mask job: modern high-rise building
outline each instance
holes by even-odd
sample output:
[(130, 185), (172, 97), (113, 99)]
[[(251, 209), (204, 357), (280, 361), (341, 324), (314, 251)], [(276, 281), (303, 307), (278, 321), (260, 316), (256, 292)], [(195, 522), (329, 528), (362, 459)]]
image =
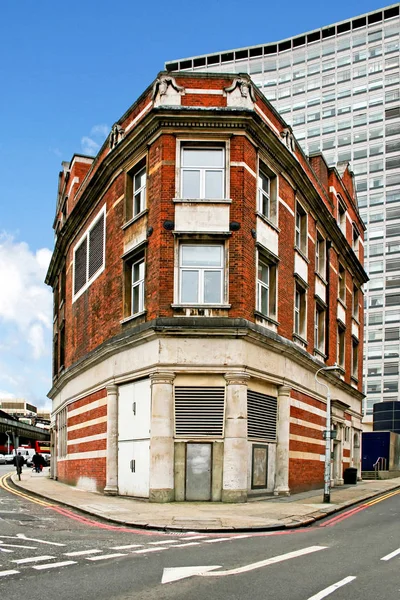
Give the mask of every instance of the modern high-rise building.
[(399, 399), (400, 311), (400, 109), (399, 62), (400, 4), (395, 4), (379, 10), (277, 42), (167, 62), (167, 71), (208, 71), (230, 73), (249, 73), (256, 84), (293, 129), (295, 136), (308, 155), (322, 151), (329, 165), (348, 160), (356, 178), (359, 211), (367, 227), (365, 239), (365, 266), (371, 280), (365, 287), (365, 325), (364, 380), (366, 399), (364, 407), (365, 422), (370, 421), (374, 402)]

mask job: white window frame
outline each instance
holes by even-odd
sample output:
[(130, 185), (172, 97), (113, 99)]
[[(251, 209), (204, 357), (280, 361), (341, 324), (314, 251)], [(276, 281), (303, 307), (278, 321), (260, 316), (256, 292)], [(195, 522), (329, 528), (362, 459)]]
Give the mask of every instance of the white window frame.
[(346, 301), (346, 270), (344, 266), (340, 263), (339, 262), (338, 271), (338, 298), (344, 305)]
[[(180, 305), (197, 306), (219, 306), (224, 305), (224, 295), (226, 271), (225, 258), (225, 245), (222, 241), (218, 242), (207, 242), (209, 241), (195, 242), (187, 240), (185, 241), (181, 241), (179, 245), (179, 261), (178, 265), (179, 273), (179, 280), (178, 301)], [(216, 267), (206, 265), (202, 266), (197, 265), (193, 266), (188, 265), (182, 266), (182, 260), (183, 248), (186, 246), (198, 247), (205, 246), (215, 246), (221, 248), (221, 262), (220, 266)], [(215, 271), (221, 273), (220, 302), (214, 302), (210, 303), (204, 301), (205, 286), (204, 285), (204, 275), (206, 271)], [(198, 285), (198, 296), (196, 302), (189, 302), (182, 300), (182, 274), (186, 271), (198, 271), (197, 279)]]
[[(194, 144), (182, 141), (179, 145), (179, 197), (183, 199), (192, 200), (204, 200), (217, 201), (224, 200), (227, 196), (227, 149), (225, 143), (219, 143), (211, 141), (201, 141)], [(222, 153), (222, 167), (204, 166), (205, 167), (187, 166), (184, 165), (184, 154), (186, 150), (209, 151), (218, 151)], [(198, 171), (200, 175), (200, 184), (199, 195), (195, 197), (187, 197), (183, 195), (183, 173), (186, 171)], [(222, 183), (221, 196), (214, 198), (209, 198), (205, 195), (206, 179), (206, 171), (222, 172)]]
[[(277, 273), (277, 265), (263, 256), (260, 252), (258, 255), (257, 272), (257, 291), (256, 310), (261, 314), (272, 319), (276, 319), (277, 304), (276, 299), (277, 281), (276, 283)], [(262, 265), (267, 269), (268, 277), (267, 283), (259, 278), (259, 266)], [(263, 290), (267, 295), (268, 312), (267, 313), (262, 310), (262, 298)]]
[(354, 223), (353, 222), (352, 233), (352, 248), (357, 257), (358, 258), (359, 258), (360, 240), (360, 234), (357, 227), (356, 227)]
[[(73, 249), (73, 275), (72, 298), (72, 303), (74, 303), (90, 286), (101, 274), (105, 270), (106, 254), (106, 206), (104, 205), (90, 225), (75, 245)], [(103, 264), (89, 279), (89, 239), (90, 233), (102, 216), (104, 216), (103, 245)], [(86, 251), (86, 282), (75, 294), (75, 272), (76, 258), (75, 260), (76, 251), (80, 248), (83, 243), (86, 243), (87, 250)]]
[(304, 340), (306, 340), (307, 330), (307, 323), (306, 319), (307, 313), (307, 293), (305, 289), (296, 283), (295, 285), (294, 304), (294, 334)]
[(308, 213), (298, 201), (296, 202), (295, 221), (295, 246), (303, 255), (307, 256), (307, 250), (308, 228), (307, 230)]
[[(132, 172), (132, 218), (136, 217), (139, 214), (145, 210), (146, 206), (147, 175), (147, 165), (145, 164), (144, 166)], [(143, 171), (145, 176), (144, 184), (139, 187), (135, 190), (135, 181), (137, 176), (143, 174)], [(139, 210), (136, 210), (136, 200), (139, 196)]]
[[(264, 169), (260, 165), (259, 169), (258, 180), (258, 209), (260, 213), (268, 219), (272, 218), (271, 217), (271, 178), (265, 173)], [(264, 181), (268, 182), (268, 191), (265, 190), (263, 185)]]
[(316, 302), (315, 309), (315, 333), (314, 346), (316, 351), (321, 354), (325, 355), (326, 324), (326, 312), (324, 308)]
[(344, 235), (346, 236), (346, 218), (347, 208), (345, 204), (340, 195), (338, 195), (338, 218), (337, 222), (339, 227)]
[(326, 241), (322, 234), (317, 230), (316, 238), (315, 251), (315, 270), (317, 274), (321, 277), (325, 279), (326, 273)]
[(345, 370), (345, 351), (346, 343), (345, 339), (346, 335), (346, 330), (338, 324), (337, 331), (337, 363), (341, 369)]
[[(131, 263), (130, 267), (131, 275), (131, 289), (130, 316), (134, 316), (144, 311), (145, 301), (145, 296), (144, 292), (145, 288), (145, 259), (143, 255), (141, 258)], [(143, 277), (138, 279), (134, 282), (134, 269), (136, 265), (139, 265), (139, 269), (141, 264), (143, 264)], [(134, 297), (134, 290), (139, 287), (139, 306), (137, 311), (134, 311), (133, 303)]]
[(356, 339), (352, 339), (352, 357), (351, 374), (352, 378), (357, 380), (358, 382), (359, 359), (359, 343)]
[(355, 285), (357, 284), (353, 284), (352, 306), (352, 315), (354, 319), (358, 321), (359, 317), (359, 299), (360, 289)]

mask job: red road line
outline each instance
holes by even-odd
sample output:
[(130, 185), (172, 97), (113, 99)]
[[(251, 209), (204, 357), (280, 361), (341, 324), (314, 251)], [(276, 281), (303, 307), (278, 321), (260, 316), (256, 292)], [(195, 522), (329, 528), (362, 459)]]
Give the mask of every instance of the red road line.
[(350, 510), (344, 513), (342, 513), (334, 517), (328, 521), (318, 526), (321, 527), (329, 527), (334, 525), (346, 519), (363, 510), (369, 506), (365, 504)]

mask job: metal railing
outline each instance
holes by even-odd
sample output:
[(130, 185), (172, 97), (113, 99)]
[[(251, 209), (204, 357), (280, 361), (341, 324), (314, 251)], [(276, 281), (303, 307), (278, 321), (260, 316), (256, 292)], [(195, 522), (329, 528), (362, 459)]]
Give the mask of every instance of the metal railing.
[(376, 461), (373, 465), (373, 466), (376, 473), (377, 475), (378, 471), (385, 471), (387, 466), (387, 459), (383, 457), (378, 457), (378, 459)]

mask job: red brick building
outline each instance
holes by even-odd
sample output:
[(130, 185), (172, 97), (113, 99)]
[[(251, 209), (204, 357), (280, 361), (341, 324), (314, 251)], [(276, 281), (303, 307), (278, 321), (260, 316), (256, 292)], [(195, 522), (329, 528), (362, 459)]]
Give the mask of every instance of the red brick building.
[(85, 488), (161, 501), (178, 500), (245, 501), (249, 495), (260, 493), (286, 493), (323, 486), (326, 394), (314, 379), (318, 369), (339, 363), (339, 374), (325, 373), (332, 395), (332, 421), (334, 429), (332, 479), (334, 486), (343, 483), (343, 470), (348, 466), (360, 467), (363, 307), (363, 224), (359, 217), (352, 176), (346, 164), (328, 168), (321, 154), (306, 158), (289, 128), (247, 76), (163, 72), (118, 121), (95, 159), (75, 154), (60, 174), (55, 226), (56, 242), (46, 281), (54, 289), (54, 380), (50, 393), (53, 403), (53, 477)]

